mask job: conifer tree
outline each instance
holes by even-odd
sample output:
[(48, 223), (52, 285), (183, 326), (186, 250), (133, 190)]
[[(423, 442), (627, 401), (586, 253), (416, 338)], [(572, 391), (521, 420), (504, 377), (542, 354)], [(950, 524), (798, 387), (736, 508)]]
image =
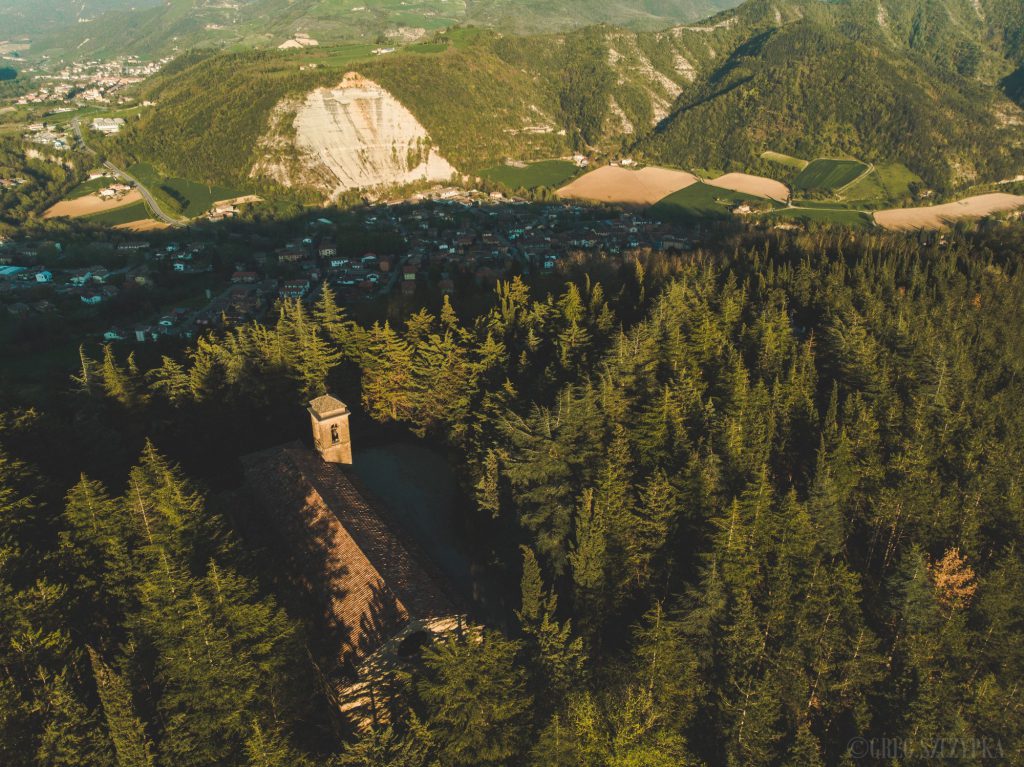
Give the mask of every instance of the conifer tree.
[(104, 663), (93, 649), (89, 647), (89, 655), (108, 731), (115, 750), (117, 767), (152, 767), (154, 763), (151, 743), (146, 733), (143, 723), (136, 714), (130, 690), (121, 677)]
[(409, 418), (413, 411), (415, 399), (413, 383), (413, 352), (408, 343), (386, 323), (382, 326), (376, 323), (370, 331), (367, 350), (363, 358), (363, 403), (370, 415), (379, 420), (399, 421)]
[(411, 370), (413, 381), (413, 416), (417, 425), (416, 431), (422, 435), (444, 424), (448, 426), (450, 437), (456, 442), (461, 440), (467, 425), (466, 421), (475, 387), (475, 372), (469, 361), (467, 351), (457, 341), (450, 331), (443, 335), (431, 334), (422, 338), (416, 346)]
[(362, 734), (338, 756), (331, 760), (328, 767), (423, 767), (427, 764), (432, 745), (431, 732), (411, 714), (403, 732), (399, 732), (394, 726), (371, 728)]
[(624, 530), (626, 556), (631, 580), (639, 587), (643, 588), (652, 576), (652, 562), (657, 554), (666, 545), (671, 530), (680, 513), (678, 493), (663, 470), (658, 469), (648, 480), (640, 491), (640, 497), (631, 519)]
[(150, 388), (160, 394), (172, 405), (178, 405), (184, 403), (190, 393), (189, 376), (185, 369), (179, 362), (165, 355), (162, 359), (161, 366), (152, 370), (147, 374)]
[(587, 489), (583, 494), (578, 505), (575, 523), (575, 543), (569, 555), (580, 611), (589, 620), (595, 620), (599, 609), (607, 595), (607, 524), (603, 509), (597, 502), (593, 490)]
[(245, 744), (245, 751), (248, 767), (307, 767), (309, 763), (304, 756), (294, 750), (280, 733), (275, 731), (266, 731), (254, 722), (252, 726), (252, 733)]
[(111, 745), (104, 731), (99, 725), (95, 715), (80, 702), (69, 682), (67, 668), (46, 682), (43, 693), (45, 722), (36, 756), (36, 763), (41, 767), (79, 767), (86, 765), (97, 767), (112, 767), (114, 763)]
[(525, 674), (517, 662), (520, 649), (518, 644), (492, 632), (485, 632), (482, 637), (451, 638), (426, 651), (424, 658), (428, 673), (418, 684), (419, 695), (427, 707), (429, 725), (440, 763), (454, 765), (503, 765), (511, 762), (525, 748), (532, 702), (526, 687)]
[(324, 282), (321, 286), (320, 294), (313, 308), (313, 318), (326, 339), (341, 350), (344, 357), (354, 358), (358, 351), (357, 327), (352, 321), (348, 320), (344, 309), (337, 305), (335, 293), (328, 283)]
[(532, 550), (525, 546), (521, 548), (523, 555), (523, 571), (521, 581), (521, 608), (517, 613), (522, 629), (528, 640), (528, 645), (534, 652), (539, 673), (535, 687), (544, 693), (537, 696), (540, 707), (550, 707), (564, 696), (581, 677), (586, 657), (581, 638), (573, 636), (571, 620), (561, 624), (557, 619), (557, 596), (546, 591), (540, 569)]
[(131, 601), (134, 579), (129, 547), (135, 543), (135, 537), (122, 504), (110, 498), (102, 484), (84, 477), (68, 492), (64, 512), (65, 530), (60, 533), (59, 549), (66, 580), (71, 584), (79, 610), (88, 625), (95, 631), (103, 627), (108, 629), (119, 621)]
[(112, 347), (108, 344), (103, 347), (103, 360), (101, 370), (103, 390), (108, 398), (127, 408), (134, 408), (140, 404), (140, 393), (136, 378), (137, 372), (134, 367), (134, 360), (130, 356), (127, 368), (120, 366), (115, 359)]

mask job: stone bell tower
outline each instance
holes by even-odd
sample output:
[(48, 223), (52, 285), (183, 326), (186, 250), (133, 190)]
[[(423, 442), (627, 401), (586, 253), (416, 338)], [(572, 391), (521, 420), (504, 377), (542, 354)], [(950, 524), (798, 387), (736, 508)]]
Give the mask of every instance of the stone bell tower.
[(309, 404), (308, 411), (310, 413), (315, 447), (325, 462), (351, 465), (353, 461), (349, 424), (350, 412), (345, 404), (327, 394), (315, 399)]

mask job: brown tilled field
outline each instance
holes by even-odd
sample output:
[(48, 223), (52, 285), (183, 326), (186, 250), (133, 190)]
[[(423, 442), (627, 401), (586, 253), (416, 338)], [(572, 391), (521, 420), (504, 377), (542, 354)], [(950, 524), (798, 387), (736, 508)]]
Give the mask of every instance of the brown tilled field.
[(136, 232), (146, 232), (163, 230), (169, 228), (169, 224), (153, 219), (141, 219), (143, 220), (134, 221), (122, 224), (114, 225), (114, 229), (131, 231)]
[(704, 182), (709, 185), (754, 196), (769, 198), (784, 202), (790, 198), (790, 190), (786, 185), (773, 179), (741, 173), (728, 173), (720, 177)]
[(925, 229), (941, 229), (959, 220), (981, 218), (999, 212), (1009, 211), (1024, 207), (1024, 196), (1001, 193), (992, 193), (966, 198), (956, 202), (928, 207), (897, 209), (879, 211), (874, 214), (874, 220), (881, 227), (894, 231), (909, 231)]
[(114, 200), (104, 200), (96, 195), (90, 195), (76, 199), (60, 201), (44, 212), (43, 217), (47, 219), (61, 217), (76, 218), (105, 212), (136, 203), (142, 200), (142, 196), (138, 190), (133, 190), (121, 198)]
[(682, 171), (653, 167), (635, 170), (614, 166), (606, 166), (586, 174), (558, 190), (558, 197), (632, 206), (651, 206), (673, 193), (697, 183), (699, 179), (692, 174)]

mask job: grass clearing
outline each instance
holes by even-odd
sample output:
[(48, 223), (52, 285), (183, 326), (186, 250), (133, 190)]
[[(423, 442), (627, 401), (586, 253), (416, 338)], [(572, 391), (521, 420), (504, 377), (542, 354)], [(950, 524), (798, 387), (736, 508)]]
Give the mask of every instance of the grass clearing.
[(699, 182), (667, 196), (652, 208), (652, 213), (672, 220), (689, 220), (713, 218), (721, 219), (731, 217), (731, 207), (743, 202), (752, 202), (761, 203), (765, 202), (764, 198), (720, 188)]
[(468, 26), (470, 27), (463, 27), (453, 28), (446, 31), (445, 35), (456, 49), (466, 49), (471, 47), (478, 43), (481, 39), (487, 37), (491, 34), (489, 31), (476, 27)]
[(101, 177), (89, 180), (83, 182), (72, 189), (65, 195), (65, 199), (71, 200), (81, 198), (97, 192), (115, 182), (115, 180), (109, 177)]
[(334, 47), (318, 51), (312, 55), (308, 54), (302, 58), (307, 58), (313, 63), (317, 63), (326, 67), (336, 68), (345, 67), (354, 62), (372, 58), (375, 46), (364, 44), (354, 44)]
[(855, 227), (866, 227), (872, 224), (872, 217), (863, 211), (833, 208), (811, 208), (807, 209), (787, 208), (775, 212), (771, 215), (780, 219)]
[(509, 165), (500, 165), (480, 171), (480, 176), (490, 181), (502, 184), (512, 189), (534, 189), (540, 187), (547, 187), (556, 188), (561, 186), (578, 173), (578, 167), (572, 162), (560, 160), (549, 160), (529, 164), (522, 168)]
[(793, 183), (794, 189), (806, 192), (827, 192), (840, 189), (856, 180), (868, 170), (869, 166), (857, 160), (825, 159), (816, 159), (809, 164), (796, 178)]
[(889, 199), (899, 200), (910, 195), (911, 185), (925, 186), (923, 180), (915, 173), (898, 161), (876, 165), (876, 171), (880, 183), (884, 189)]
[(797, 208), (809, 208), (826, 210), (845, 209), (854, 209), (858, 207), (855, 203), (842, 201), (828, 200), (794, 200), (793, 205)]
[(842, 195), (845, 199), (864, 206), (872, 206), (884, 204), (890, 197), (877, 172), (877, 167), (876, 170), (864, 176), (846, 189)]
[(770, 151), (766, 151), (761, 154), (761, 158), (802, 172), (810, 163), (805, 160), (781, 153)]
[(140, 201), (117, 209), (89, 216), (83, 219), (89, 222), (103, 224), (111, 227), (147, 219), (151, 216), (144, 201)]
[(150, 163), (138, 163), (127, 169), (128, 173), (139, 180), (155, 196), (162, 207), (166, 205), (169, 211), (192, 218), (201, 215), (209, 210), (216, 201), (242, 196), (243, 192), (222, 186), (203, 184), (176, 177), (164, 178)]

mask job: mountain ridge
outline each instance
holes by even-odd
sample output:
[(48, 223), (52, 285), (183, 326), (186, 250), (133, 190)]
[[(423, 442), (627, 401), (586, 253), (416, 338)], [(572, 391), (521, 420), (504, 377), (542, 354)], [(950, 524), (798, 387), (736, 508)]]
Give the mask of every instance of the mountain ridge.
[(196, 47), (273, 48), (299, 33), (308, 35), (320, 43), (410, 41), (459, 24), (494, 28), (513, 33), (534, 33), (564, 31), (600, 22), (649, 29), (697, 20), (738, 4), (740, 0), (501, 0), (446, 2), (442, 0), (409, 0), (399, 3), (388, 0), (367, 0), (354, 9), (335, 10), (316, 0), (242, 0), (228, 5), (207, 0), (169, 0), (161, 5), (133, 11), (114, 11), (88, 23), (73, 25), (39, 37), (32, 48), (36, 53), (108, 56), (118, 52), (149, 56), (178, 52)]
[[(473, 173), (503, 160), (524, 161), (564, 156), (575, 150), (633, 154), (639, 159), (686, 168), (756, 171), (765, 168), (759, 156), (769, 150), (806, 156), (854, 155), (869, 161), (905, 161), (933, 187), (946, 190), (1018, 175), (1024, 158), (1019, 130), (1013, 128), (1024, 116), (999, 89), (1016, 65), (1002, 54), (1012, 34), (993, 26), (976, 38), (964, 38), (964, 24), (950, 9), (964, 12), (959, 0), (941, 8), (916, 0), (943, 23), (932, 23), (931, 39), (945, 41), (942, 48), (923, 53), (881, 23), (888, 0), (849, 0), (835, 4), (804, 0), (749, 0), (744, 5), (701, 22), (647, 33), (600, 25), (555, 35), (517, 36), (467, 29), (439, 33), (430, 43), (375, 58), (366, 50), (343, 55), (346, 49), (187, 55), (144, 88), (143, 94), (160, 105), (129, 130), (128, 148), (148, 158), (156, 158), (176, 173), (211, 180), (247, 177), (256, 140), (266, 133), (270, 110), (285, 97), (297, 97), (319, 87), (334, 87), (350, 69), (382, 85), (422, 123), (441, 151), (460, 171)], [(979, 51), (968, 68), (955, 54), (962, 39), (974, 39)]]

